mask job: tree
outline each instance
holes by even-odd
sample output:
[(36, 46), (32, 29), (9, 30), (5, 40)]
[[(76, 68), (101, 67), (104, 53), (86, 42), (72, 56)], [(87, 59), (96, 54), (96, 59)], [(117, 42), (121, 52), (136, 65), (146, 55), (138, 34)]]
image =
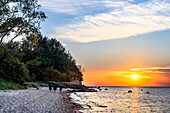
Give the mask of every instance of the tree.
[[(48, 80), (61, 81), (69, 81), (72, 79), (80, 80), (80, 81), (84, 80), (82, 79), (83, 73), (82, 75), (83, 70), (80, 65), (78, 65), (76, 64), (76, 60), (71, 56), (70, 52), (65, 49), (60, 42), (55, 39), (50, 39), (46, 37), (42, 37), (40, 34), (37, 38), (38, 38), (38, 42), (34, 43), (34, 39), (32, 39), (29, 35), (27, 38), (20, 42), (16, 42), (8, 43), (6, 45), (8, 48), (8, 54), (19, 59), (22, 62), (26, 64), (29, 71), (30, 79), (31, 77), (32, 81), (39, 81), (37, 80), (44, 81)], [(54, 76), (56, 72), (55, 71), (55, 70), (62, 74), (60, 75), (62, 76)], [(52, 79), (48, 79), (50, 78), (50, 75)], [(10, 45), (12, 46), (7, 46)]]
[(39, 5), (37, 0), (0, 0), (0, 43), (2, 43), (5, 37), (9, 36), (11, 37), (10, 39), (11, 43), (16, 37), (23, 35), (31, 35), (35, 36), (38, 34), (40, 34), (40, 22), (45, 20), (46, 19), (46, 15), (41, 11), (39, 11), (40, 5)]
[[(22, 56), (23, 55), (21, 58), (23, 62), (29, 62), (27, 61), (37, 58), (35, 57), (40, 57), (46, 59), (50, 59), (50, 67), (52, 67), (60, 72), (64, 74), (65, 73), (69, 76), (71, 76), (67, 78), (74, 78), (74, 77), (80, 80), (80, 81), (84, 80), (82, 78), (82, 73), (83, 71), (80, 65), (76, 65), (76, 60), (71, 56), (70, 52), (65, 49), (60, 42), (55, 39), (52, 38), (50, 39), (46, 37), (39, 36), (38, 39), (39, 39), (37, 43), (33, 43), (33, 40), (30, 38), (29, 37), (25, 40), (23, 40), (23, 42), (20, 47), (22, 47), (21, 48), (20, 52)], [(75, 74), (70, 74), (70, 73), (74, 73)], [(67, 79), (68, 81), (71, 79)]]

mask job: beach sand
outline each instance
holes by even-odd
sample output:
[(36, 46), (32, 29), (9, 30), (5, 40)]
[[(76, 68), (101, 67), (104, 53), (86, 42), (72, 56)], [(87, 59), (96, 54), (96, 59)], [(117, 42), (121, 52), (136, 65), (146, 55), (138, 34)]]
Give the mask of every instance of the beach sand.
[(79, 113), (78, 110), (81, 106), (77, 104), (71, 102), (69, 96), (70, 95), (65, 92), (61, 93), (53, 91), (49, 92), (48, 88), (41, 88), (38, 90), (32, 88), (32, 89), (23, 90), (19, 90), (13, 91), (15, 90), (10, 90), (0, 91), (0, 113), (12, 112), (13, 113)]

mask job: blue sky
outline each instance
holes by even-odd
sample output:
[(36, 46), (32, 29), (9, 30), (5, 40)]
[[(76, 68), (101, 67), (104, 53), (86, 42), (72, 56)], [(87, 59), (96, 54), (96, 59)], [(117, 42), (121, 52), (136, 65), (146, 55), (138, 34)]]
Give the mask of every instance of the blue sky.
[[(136, 0), (137, 1), (131, 0), (74, 0), (47, 0), (49, 1), (44, 0), (40, 0), (42, 7), (46, 13), (48, 17), (47, 21), (43, 25), (43, 30), (45, 35), (48, 35), (52, 37), (55, 37), (61, 40), (68, 40), (80, 42), (89, 42), (110, 39), (126, 38), (132, 36), (137, 36), (135, 35), (151, 32), (168, 29), (170, 28), (170, 3), (166, 0)], [(47, 23), (49, 27), (47, 31)], [(50, 26), (50, 31), (49, 29)]]
[(45, 12), (48, 17), (46, 21), (42, 23), (42, 30), (41, 28), (43, 34), (52, 38), (55, 38), (62, 42), (65, 46), (72, 54), (78, 62), (80, 64), (86, 69), (86, 73), (91, 72), (98, 70), (105, 69), (116, 70), (120, 70), (120, 66), (124, 70), (132, 68), (153, 67), (165, 67), (170, 66), (170, 2), (169, 0), (39, 0), (39, 2), (42, 6), (42, 10)]

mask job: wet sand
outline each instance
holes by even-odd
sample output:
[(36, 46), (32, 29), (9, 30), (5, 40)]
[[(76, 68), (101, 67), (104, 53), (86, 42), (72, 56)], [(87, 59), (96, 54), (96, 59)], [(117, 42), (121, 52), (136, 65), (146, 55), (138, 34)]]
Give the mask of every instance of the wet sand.
[(70, 102), (70, 99), (68, 94), (63, 92), (64, 93), (61, 93), (53, 91), (49, 92), (48, 88), (41, 88), (38, 90), (34, 89), (20, 90), (15, 90), (17, 91), (12, 90), (0, 91), (0, 113), (5, 113), (9, 112), (16, 113), (76, 113), (74, 112), (78, 113), (78, 108), (79, 110), (80, 106), (74, 103)]

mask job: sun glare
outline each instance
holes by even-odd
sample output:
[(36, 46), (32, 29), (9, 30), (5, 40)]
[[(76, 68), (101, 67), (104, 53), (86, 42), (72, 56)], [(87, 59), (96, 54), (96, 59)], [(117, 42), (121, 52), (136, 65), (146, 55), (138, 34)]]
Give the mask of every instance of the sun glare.
[(131, 77), (136, 78), (137, 78), (137, 75), (134, 75)]

